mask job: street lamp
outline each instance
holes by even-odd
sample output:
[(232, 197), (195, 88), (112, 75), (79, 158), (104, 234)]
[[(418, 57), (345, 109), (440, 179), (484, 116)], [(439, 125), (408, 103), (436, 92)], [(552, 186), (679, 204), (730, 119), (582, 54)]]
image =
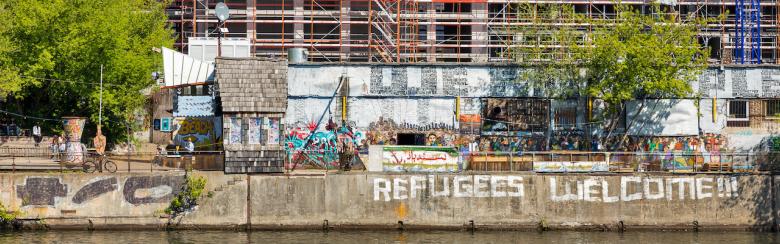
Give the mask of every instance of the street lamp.
[(225, 3), (221, 2), (216, 5), (215, 10), (215, 14), (218, 19), (218, 25), (219, 29), (218, 38), (218, 52), (217, 57), (221, 57), (221, 39), (224, 33), (228, 33), (228, 32), (227, 28), (222, 26), (226, 20), (230, 17), (229, 13), (229, 9)]

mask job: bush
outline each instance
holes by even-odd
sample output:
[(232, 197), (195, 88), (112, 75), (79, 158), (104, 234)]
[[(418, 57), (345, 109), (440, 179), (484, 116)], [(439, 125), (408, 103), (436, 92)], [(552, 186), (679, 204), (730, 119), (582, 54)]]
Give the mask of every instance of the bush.
[(202, 177), (192, 177), (186, 174), (185, 178), (185, 182), (182, 187), (181, 191), (176, 195), (169, 205), (164, 211), (167, 214), (171, 215), (171, 218), (174, 218), (179, 215), (194, 208), (197, 204), (197, 200), (199, 199), (203, 192), (205, 188), (206, 183), (206, 179)]

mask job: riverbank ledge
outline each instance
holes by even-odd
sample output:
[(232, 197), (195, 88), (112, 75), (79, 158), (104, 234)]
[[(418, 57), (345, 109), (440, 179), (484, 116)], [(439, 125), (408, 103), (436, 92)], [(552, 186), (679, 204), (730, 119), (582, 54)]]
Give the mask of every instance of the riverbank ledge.
[(777, 230), (778, 207), (775, 203), (779, 194), (776, 188), (780, 176), (768, 174), (670, 174), (666, 173), (580, 174), (488, 173), (471, 172), (467, 174), (396, 174), (360, 172), (298, 175), (233, 175), (220, 172), (192, 172), (188, 174), (207, 178), (205, 193), (199, 198), (197, 206), (174, 218), (163, 212), (185, 182), (184, 172), (84, 174), (23, 173), (17, 174), (0, 174), (0, 202), (10, 211), (19, 211), (18, 222), (22, 229), (157, 229), (298, 230), (398, 229), (405, 230), (430, 229), (453, 230), (584, 230), (607, 231), (642, 230)]

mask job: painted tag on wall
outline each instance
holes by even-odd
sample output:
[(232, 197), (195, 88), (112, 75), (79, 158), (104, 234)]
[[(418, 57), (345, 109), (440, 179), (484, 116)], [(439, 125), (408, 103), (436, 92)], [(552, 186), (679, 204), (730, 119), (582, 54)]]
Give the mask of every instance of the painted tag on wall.
[(382, 160), (383, 170), (387, 172), (458, 172), (458, 151), (450, 147), (433, 147), (411, 146), (384, 146), (382, 154)]
[(554, 161), (542, 161), (538, 162), (533, 162), (533, 171), (538, 172), (609, 172), (609, 164), (604, 161), (576, 161), (572, 162)]

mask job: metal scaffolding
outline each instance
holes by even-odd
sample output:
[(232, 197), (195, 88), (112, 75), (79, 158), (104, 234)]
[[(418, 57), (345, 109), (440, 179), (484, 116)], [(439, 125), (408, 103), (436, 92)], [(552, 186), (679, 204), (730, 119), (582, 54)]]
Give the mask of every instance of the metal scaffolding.
[[(253, 54), (259, 56), (286, 56), (287, 48), (307, 48), (310, 61), (319, 62), (509, 62), (504, 52), (508, 46), (520, 45), (522, 34), (514, 31), (515, 27), (532, 25), (531, 17), (518, 14), (517, 8), (521, 4), (571, 4), (577, 13), (596, 19), (612, 19), (616, 17), (614, 2), (610, 0), (577, 0), (567, 1), (535, 0), (237, 0), (225, 0), (231, 10), (231, 19), (225, 22), (230, 31), (226, 36), (251, 39)], [(676, 0), (664, 5), (664, 10), (684, 18), (688, 16), (707, 17), (727, 16), (724, 20), (702, 27), (699, 42), (712, 49), (710, 63), (780, 63), (778, 41), (780, 37), (778, 11), (780, 4), (777, 0)], [(169, 20), (178, 34), (177, 48), (187, 53), (187, 38), (213, 36), (217, 22), (212, 12), (217, 0), (175, 0), (168, 9)], [(640, 11), (649, 13), (650, 0), (622, 0), (623, 4), (628, 4)], [(591, 27), (583, 23), (577, 27), (586, 33)], [(560, 24), (558, 20), (550, 20), (542, 23), (551, 25)]]

